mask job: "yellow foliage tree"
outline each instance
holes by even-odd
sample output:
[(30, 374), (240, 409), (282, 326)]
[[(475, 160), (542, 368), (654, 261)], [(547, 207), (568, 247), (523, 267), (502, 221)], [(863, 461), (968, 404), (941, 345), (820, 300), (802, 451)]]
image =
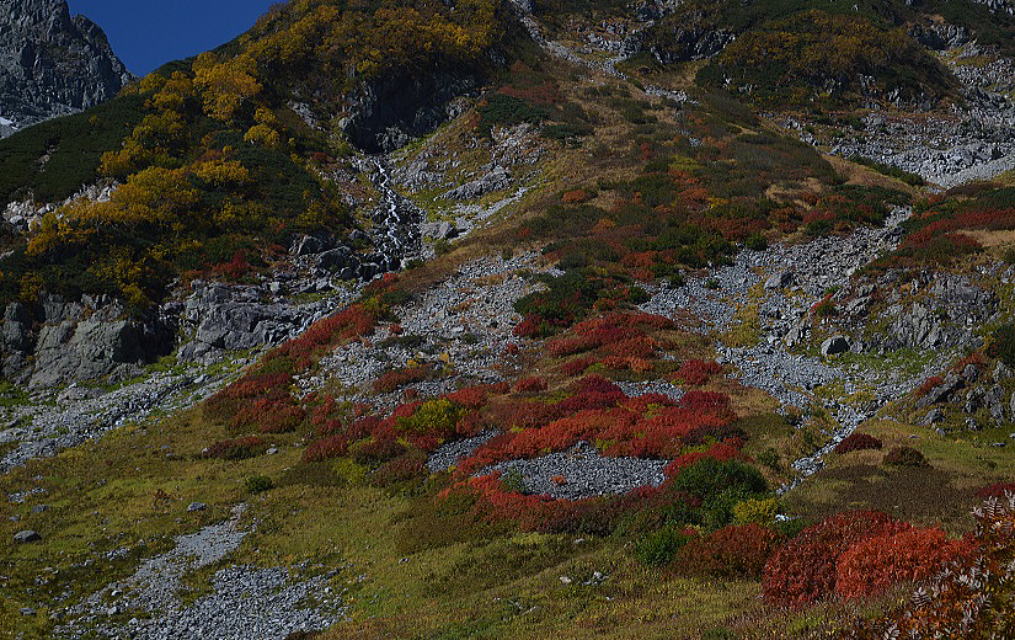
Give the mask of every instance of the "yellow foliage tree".
[(226, 122), (232, 120), (239, 108), (249, 99), (259, 94), (263, 88), (256, 78), (256, 69), (253, 59), (245, 55), (241, 55), (225, 62), (215, 63), (213, 54), (207, 53), (198, 57), (193, 66), (195, 74), (195, 82), (203, 93), (205, 113), (211, 117)]
[(251, 178), (248, 170), (239, 161), (225, 161), (217, 160), (198, 163), (193, 169), (195, 175), (200, 179), (215, 186), (222, 187), (232, 185), (243, 185), (249, 183)]
[(259, 144), (271, 148), (277, 148), (281, 146), (281, 136), (276, 130), (265, 124), (257, 124), (252, 127), (245, 133), (244, 138), (245, 141), (252, 144)]

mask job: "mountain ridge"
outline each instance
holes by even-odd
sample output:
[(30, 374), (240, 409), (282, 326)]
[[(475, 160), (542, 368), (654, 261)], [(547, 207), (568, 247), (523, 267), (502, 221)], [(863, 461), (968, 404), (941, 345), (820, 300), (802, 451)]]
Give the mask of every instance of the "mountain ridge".
[(0, 33), (0, 70), (4, 79), (0, 83), (0, 114), (6, 122), (0, 129), (0, 135), (8, 135), (16, 130), (50, 118), (80, 111), (110, 99), (135, 78), (114, 53), (101, 27), (82, 15), (71, 16), (66, 0), (4, 0), (0, 5), (0, 23), (4, 27)]

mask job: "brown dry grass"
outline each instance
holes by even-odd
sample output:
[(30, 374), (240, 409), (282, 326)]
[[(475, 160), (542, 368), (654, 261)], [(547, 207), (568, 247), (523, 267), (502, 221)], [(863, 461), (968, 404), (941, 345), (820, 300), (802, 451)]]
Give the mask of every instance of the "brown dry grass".
[(847, 184), (870, 187), (879, 187), (901, 191), (910, 195), (915, 195), (919, 193), (920, 189), (907, 184), (901, 181), (882, 174), (873, 170), (840, 157), (828, 154), (823, 154), (824, 159), (830, 163), (840, 177), (844, 179)]

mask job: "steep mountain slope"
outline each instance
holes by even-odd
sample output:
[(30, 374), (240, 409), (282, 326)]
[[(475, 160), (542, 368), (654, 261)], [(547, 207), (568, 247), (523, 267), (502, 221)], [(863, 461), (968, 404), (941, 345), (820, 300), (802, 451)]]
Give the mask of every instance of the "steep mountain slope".
[(65, 0), (4, 0), (0, 5), (0, 77), (0, 138), (46, 119), (80, 111), (101, 103), (115, 96), (133, 77), (112, 50), (101, 28), (82, 15), (71, 16)]
[[(1015, 222), (1005, 133), (1012, 125), (1006, 4), (872, 2), (814, 8), (799, 2), (640, 4), (584, 1), (354, 4), (296, 0), (271, 11), (249, 33), (207, 55), (169, 65), (96, 110), (29, 129), (0, 144), (8, 222), (2, 263), (4, 385), (0, 484), (9, 502), (0, 535), (15, 542), (0, 555), (0, 633), (13, 637), (705, 638), (922, 637), (1008, 637), (1012, 631), (1012, 435), (1015, 431), (1015, 336), (1011, 268)], [(992, 179), (945, 189), (934, 183), (968, 172)], [(831, 44), (815, 36), (816, 22), (834, 30)], [(962, 154), (979, 141), (997, 149)]]

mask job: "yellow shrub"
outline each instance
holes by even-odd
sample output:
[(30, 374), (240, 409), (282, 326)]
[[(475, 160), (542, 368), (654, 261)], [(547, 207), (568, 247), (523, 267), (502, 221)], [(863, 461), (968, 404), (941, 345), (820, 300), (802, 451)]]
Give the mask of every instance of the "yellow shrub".
[(765, 525), (769, 524), (773, 522), (778, 511), (778, 501), (774, 498), (769, 498), (765, 499), (751, 499), (741, 502), (734, 506), (733, 513), (735, 523), (742, 525), (755, 523)]

